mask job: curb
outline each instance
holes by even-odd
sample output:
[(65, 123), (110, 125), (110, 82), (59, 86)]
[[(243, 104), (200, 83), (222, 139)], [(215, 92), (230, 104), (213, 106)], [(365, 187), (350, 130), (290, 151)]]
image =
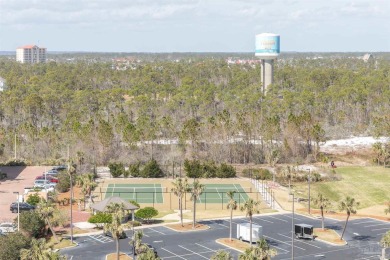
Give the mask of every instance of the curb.
[(239, 252), (242, 253), (243, 253), (245, 252), (240, 250), (225, 244), (220, 242), (216, 240), (215, 241), (215, 242), (226, 247)]

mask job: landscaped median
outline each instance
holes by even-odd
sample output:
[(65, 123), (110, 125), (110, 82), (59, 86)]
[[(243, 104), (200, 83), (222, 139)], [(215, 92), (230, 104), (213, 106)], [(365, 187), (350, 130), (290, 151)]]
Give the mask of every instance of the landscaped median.
[(210, 228), (208, 225), (201, 224), (197, 223), (196, 222), (195, 227), (193, 227), (193, 223), (192, 222), (190, 223), (183, 223), (183, 226), (181, 223), (175, 224), (171, 224), (164, 226), (178, 232), (182, 232), (199, 231), (206, 230)]
[(240, 241), (242, 240), (234, 239), (230, 240), (230, 238), (219, 238), (221, 239), (217, 239), (216, 242), (223, 245), (238, 251), (240, 252), (244, 252), (246, 249), (250, 247), (250, 244), (246, 242)]
[(314, 228), (314, 235), (316, 236), (316, 240), (319, 240), (324, 242), (329, 243), (333, 245), (342, 246), (347, 244), (346, 241), (340, 239), (340, 236), (335, 230), (331, 229), (326, 229), (325, 227), (324, 231), (322, 228)]
[[(120, 252), (119, 259), (122, 260), (132, 260), (133, 258), (124, 253)], [(117, 254), (115, 253), (110, 253), (112, 254), (107, 254), (106, 256), (106, 260), (117, 260)]]

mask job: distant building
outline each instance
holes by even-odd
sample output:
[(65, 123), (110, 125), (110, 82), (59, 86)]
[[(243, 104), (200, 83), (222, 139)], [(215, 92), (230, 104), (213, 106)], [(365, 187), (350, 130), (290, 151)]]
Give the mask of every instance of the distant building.
[(4, 91), (6, 87), (5, 82), (5, 78), (4, 80), (1, 76), (0, 78), (0, 91)]
[(368, 53), (364, 55), (363, 58), (362, 58), (364, 62), (367, 62), (373, 60), (374, 58), (372, 54), (368, 54)]
[(22, 63), (45, 63), (46, 61), (46, 48), (41, 48), (35, 45), (25, 45), (27, 46), (23, 46), (16, 49), (16, 60)]

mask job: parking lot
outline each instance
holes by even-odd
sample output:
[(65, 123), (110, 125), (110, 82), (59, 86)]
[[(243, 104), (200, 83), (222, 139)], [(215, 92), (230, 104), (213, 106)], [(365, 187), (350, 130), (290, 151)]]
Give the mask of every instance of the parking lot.
[[(217, 243), (216, 239), (229, 236), (229, 220), (214, 220), (201, 222), (210, 226), (210, 229), (204, 231), (184, 232), (177, 232), (163, 226), (147, 228), (143, 228), (144, 234), (143, 242), (153, 245), (156, 249), (161, 259), (209, 259), (219, 249), (228, 250), (236, 260), (240, 253)], [(348, 243), (346, 246), (336, 246), (316, 240), (294, 239), (294, 259), (377, 259), (382, 252), (378, 242), (383, 234), (390, 229), (390, 223), (365, 218), (357, 220), (350, 220), (344, 237)], [(291, 259), (291, 227), (292, 214), (274, 214), (276, 215), (258, 216), (254, 217), (254, 223), (262, 226), (264, 236), (270, 245), (277, 250), (278, 255), (272, 259)], [(74, 259), (82, 259), (86, 257), (93, 259), (102, 259), (106, 253), (115, 251), (114, 241), (99, 241), (88, 236), (76, 239), (82, 242), (79, 247), (63, 251)], [(320, 219), (314, 219), (299, 215), (295, 215), (294, 222), (310, 224), (316, 227), (321, 227)], [(326, 219), (326, 226), (333, 228), (341, 233), (344, 221)], [(128, 239), (122, 239), (121, 244), (121, 251), (132, 255), (132, 250)], [(248, 222), (247, 218), (233, 219), (233, 236), (236, 237), (236, 224)], [(128, 237), (133, 233), (127, 230)]]
[(7, 167), (3, 166), (4, 167), (0, 167), (1, 171), (7, 173), (8, 177), (6, 180), (0, 181), (0, 222), (12, 221), (16, 218), (16, 214), (10, 212), (10, 204), (16, 201), (17, 195), (13, 194), (13, 192), (18, 192), (21, 196), (24, 192), (24, 188), (33, 186), (36, 177), (43, 174), (44, 171), (49, 169), (49, 167), (39, 166), (30, 166), (26, 167), (20, 166)]

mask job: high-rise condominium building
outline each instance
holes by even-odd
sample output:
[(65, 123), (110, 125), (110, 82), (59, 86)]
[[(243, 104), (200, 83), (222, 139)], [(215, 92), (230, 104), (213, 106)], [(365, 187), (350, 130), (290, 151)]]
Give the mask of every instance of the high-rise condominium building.
[(46, 61), (46, 48), (41, 48), (35, 45), (25, 45), (27, 46), (23, 46), (16, 49), (16, 60), (22, 63), (45, 63)]

